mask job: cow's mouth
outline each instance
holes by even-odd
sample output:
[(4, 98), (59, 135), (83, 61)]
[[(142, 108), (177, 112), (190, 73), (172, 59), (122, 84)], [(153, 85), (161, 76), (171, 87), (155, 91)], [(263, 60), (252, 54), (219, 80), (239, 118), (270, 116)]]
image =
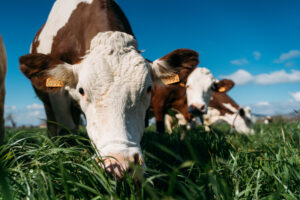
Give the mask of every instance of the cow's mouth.
[(195, 106), (192, 105), (188, 107), (188, 112), (195, 116), (202, 117), (205, 113), (206, 115), (207, 111), (204, 106), (200, 108), (199, 108)]

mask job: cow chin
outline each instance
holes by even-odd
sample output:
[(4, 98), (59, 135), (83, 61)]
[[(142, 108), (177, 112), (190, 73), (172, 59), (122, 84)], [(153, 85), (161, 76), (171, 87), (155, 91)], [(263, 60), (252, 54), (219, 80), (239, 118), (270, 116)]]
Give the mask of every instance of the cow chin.
[[(143, 127), (138, 126), (139, 124), (136, 120), (137, 117), (132, 116), (128, 116), (128, 113), (121, 115), (117, 112), (110, 111), (109, 113), (100, 113), (98, 116), (95, 112), (91, 115), (87, 115), (87, 131), (90, 138), (100, 158), (102, 159), (101, 166), (105, 168), (105, 170), (118, 178), (122, 177), (126, 171), (130, 171), (132, 164), (138, 165), (142, 165), (143, 161), (143, 158), (140, 146), (140, 141), (142, 137)], [(134, 122), (136, 123), (129, 123)]]
[[(110, 141), (106, 141), (104, 142), (98, 141), (98, 143), (94, 143), (98, 155), (102, 160), (102, 162), (99, 162), (99, 165), (104, 168), (107, 172), (114, 176), (118, 178), (122, 178), (125, 172), (131, 172), (132, 166), (136, 165), (143, 166), (143, 156), (139, 144), (133, 142), (121, 140), (112, 140)], [(89, 135), (91, 135), (90, 132)]]
[(109, 156), (102, 157), (103, 162), (102, 165), (107, 172), (118, 178), (122, 178), (123, 177), (125, 172), (129, 172), (129, 174), (132, 170), (132, 166), (135, 165), (143, 166), (143, 159), (139, 153), (136, 153), (130, 156), (125, 155), (122, 153), (108, 153)]

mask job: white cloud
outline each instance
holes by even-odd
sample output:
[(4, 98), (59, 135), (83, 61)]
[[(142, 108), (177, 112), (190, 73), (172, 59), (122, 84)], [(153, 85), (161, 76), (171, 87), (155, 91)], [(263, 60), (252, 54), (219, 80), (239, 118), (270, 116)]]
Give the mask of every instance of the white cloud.
[(291, 67), (295, 66), (295, 62), (287, 62), (285, 65), (285, 67)]
[(26, 108), (30, 110), (37, 109), (42, 109), (45, 107), (43, 105), (34, 103), (34, 104), (26, 106)]
[(293, 97), (295, 101), (300, 102), (300, 91), (295, 93), (290, 93), (292, 97)]
[(18, 110), (17, 109), (17, 107), (13, 105), (5, 105), (5, 110), (11, 111), (10, 112)]
[(291, 60), (291, 59), (300, 57), (300, 51), (298, 50), (290, 50), (290, 51), (286, 53), (282, 53), (278, 59), (274, 60), (275, 63), (283, 63), (284, 61)]
[(284, 70), (276, 71), (269, 73), (259, 74), (255, 76), (250, 74), (250, 73), (245, 70), (241, 69), (237, 70), (237, 71), (230, 75), (223, 75), (219, 77), (224, 78), (232, 79), (237, 85), (242, 85), (251, 82), (261, 85), (268, 85), (280, 83), (296, 82), (300, 82), (300, 71), (296, 70), (291, 70), (290, 73), (289, 73)]
[(261, 57), (261, 53), (257, 51), (255, 51), (254, 50), (253, 55), (255, 59), (255, 60), (259, 60)]
[(254, 105), (262, 107), (265, 106), (270, 106), (270, 103), (265, 101), (263, 102), (259, 102)]
[(244, 65), (249, 64), (248, 60), (245, 58), (241, 58), (243, 59), (232, 60), (229, 62), (233, 65), (241, 66)]
[(289, 72), (288, 74), (285, 70), (282, 70), (278, 71), (272, 72), (268, 74), (261, 74), (256, 76), (255, 79), (255, 83), (263, 85), (266, 85), (279, 83), (296, 82), (300, 82), (300, 71), (295, 70), (291, 70), (290, 74)]
[(270, 102), (269, 104), (263, 105), (259, 103), (257, 103), (250, 105), (251, 109), (251, 112), (256, 114), (269, 115), (286, 114), (294, 112), (296, 110), (300, 110), (300, 103), (299, 101), (291, 100), (286, 100), (288, 101), (278, 102)]
[(222, 78), (227, 78), (232, 80), (238, 85), (242, 85), (247, 83), (251, 81), (252, 81), (253, 77), (250, 73), (245, 70), (241, 69), (240, 69), (234, 73), (230, 75), (224, 76), (219, 76)]
[[(46, 118), (45, 113), (41, 104), (31, 104), (33, 105), (28, 105), (24, 107), (26, 108), (18, 108), (17, 106), (13, 105), (6, 105), (5, 108), (5, 116), (12, 115), (17, 125), (17, 126), (26, 125), (40, 125)], [(5, 121), (6, 125), (11, 125), (9, 121)]]

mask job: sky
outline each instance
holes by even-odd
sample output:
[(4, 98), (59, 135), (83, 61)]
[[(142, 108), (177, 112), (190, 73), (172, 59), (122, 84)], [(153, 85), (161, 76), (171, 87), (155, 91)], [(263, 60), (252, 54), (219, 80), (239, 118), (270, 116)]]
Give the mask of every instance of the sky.
[[(217, 79), (229, 78), (235, 81), (236, 85), (228, 94), (241, 106), (250, 106), (253, 113), (269, 115), (289, 113), (300, 108), (300, 2), (295, 0), (175, 0), (116, 0), (128, 18), (138, 42), (140, 50), (146, 50), (143, 54), (148, 59), (154, 60), (178, 48), (190, 48), (200, 53), (200, 66), (209, 68)], [(2, 1), (0, 8), (0, 32), (5, 42), (8, 60), (8, 73), (6, 79), (7, 92), (5, 106), (6, 114), (13, 114), (18, 125), (40, 124), (45, 117), (42, 103), (36, 96), (29, 81), (19, 70), (18, 57), (29, 53), (30, 45), (36, 33), (46, 21), (54, 0), (43, 1), (39, 0), (27, 0), (25, 1)]]

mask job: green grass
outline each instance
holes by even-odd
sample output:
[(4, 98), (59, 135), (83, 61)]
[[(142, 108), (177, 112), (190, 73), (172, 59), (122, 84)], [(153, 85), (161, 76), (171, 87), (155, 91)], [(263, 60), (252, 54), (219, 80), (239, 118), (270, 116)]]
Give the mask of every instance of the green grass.
[[(95, 153), (83, 128), (78, 136), (71, 135), (49, 140), (44, 129), (12, 130), (7, 130), (6, 144), (0, 147), (0, 199), (33, 199), (209, 199), (300, 199), (300, 123), (289, 123), (277, 122), (269, 126), (255, 125), (256, 135), (247, 137), (237, 134), (230, 134), (228, 126), (215, 126), (210, 133), (206, 133), (202, 127), (187, 132), (181, 129), (176, 129), (173, 135), (163, 134), (157, 135), (154, 127), (147, 128), (143, 137), (142, 146), (147, 166), (143, 174), (141, 169), (135, 167), (135, 173), (139, 180), (139, 187), (135, 184), (134, 180), (129, 173), (121, 180), (117, 181), (104, 172), (95, 161)], [(182, 132), (186, 132), (184, 140), (180, 139)]]

